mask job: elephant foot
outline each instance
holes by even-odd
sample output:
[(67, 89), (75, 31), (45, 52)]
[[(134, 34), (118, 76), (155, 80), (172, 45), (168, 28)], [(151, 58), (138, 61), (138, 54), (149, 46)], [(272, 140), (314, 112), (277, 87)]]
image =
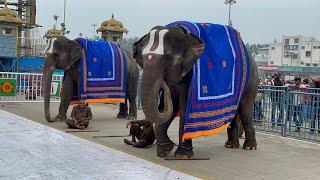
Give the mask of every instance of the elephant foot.
[(172, 150), (174, 148), (174, 144), (171, 140), (170, 142), (164, 143), (159, 144), (158, 142), (157, 147), (157, 156), (162, 157), (160, 158), (165, 158)]
[(181, 159), (188, 158), (193, 158), (194, 156), (193, 147), (187, 147), (179, 146), (175, 152), (174, 157), (179, 158), (183, 158)]
[(47, 119), (48, 122), (51, 123), (55, 122), (55, 120), (51, 118), (52, 119)]
[(257, 149), (257, 145), (256, 140), (250, 140), (252, 141), (246, 140), (245, 141), (243, 145), (243, 149), (248, 150), (256, 150)]
[(133, 120), (137, 119), (137, 115), (129, 115), (125, 118), (127, 118), (127, 120)]
[(128, 117), (128, 114), (118, 113), (117, 118), (119, 118), (124, 119)]
[(56, 122), (54, 121), (61, 122), (66, 122), (67, 121), (67, 117), (66, 116), (62, 116), (58, 115), (52, 119), (52, 122)]
[(240, 144), (239, 145), (239, 141), (237, 141), (233, 140), (235, 141), (227, 140), (225, 144), (225, 147), (228, 148), (239, 148)]

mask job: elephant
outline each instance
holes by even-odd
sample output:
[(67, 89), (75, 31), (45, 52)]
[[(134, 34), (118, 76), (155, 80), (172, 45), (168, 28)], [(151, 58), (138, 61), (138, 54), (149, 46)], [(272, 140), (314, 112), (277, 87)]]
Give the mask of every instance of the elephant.
[[(76, 40), (71, 40), (63, 36), (55, 39), (51, 45), (49, 43), (47, 49), (51, 48), (49, 52), (47, 50), (45, 53), (45, 63), (43, 69), (44, 97), (44, 105), (45, 117), (48, 122), (61, 121), (67, 120), (66, 114), (72, 97), (79, 94), (80, 68), (80, 62), (81, 52), (80, 43)], [(125, 103), (121, 103), (119, 112), (117, 117), (120, 118), (136, 119), (137, 114), (136, 99), (136, 93), (139, 74), (138, 64), (136, 62), (128, 51), (125, 51), (127, 62), (127, 79), (126, 98)], [(55, 118), (51, 118), (50, 113), (50, 89), (52, 80), (52, 76), (55, 69), (60, 69), (65, 71), (64, 80), (62, 87), (61, 100), (59, 108), (59, 114)], [(127, 111), (127, 100), (129, 100), (130, 106), (128, 115)]]
[[(194, 156), (192, 143), (192, 139), (183, 139), (184, 129), (184, 116), (186, 109), (188, 99), (188, 95), (192, 74), (193, 66), (199, 58), (204, 49), (205, 45), (203, 41), (192, 33), (188, 32), (181, 26), (172, 26), (168, 27), (160, 26), (155, 26), (152, 30), (133, 45), (133, 56), (139, 65), (143, 68), (142, 83), (142, 109), (147, 119), (155, 123), (154, 130), (157, 143), (157, 155), (162, 158), (167, 156), (174, 148), (174, 144), (170, 139), (167, 133), (169, 127), (178, 112), (180, 113), (179, 130), (179, 144), (174, 154), (175, 157), (184, 158), (189, 158)], [(243, 145), (243, 149), (250, 150), (256, 149), (257, 145), (255, 135), (252, 118), (252, 107), (255, 101), (255, 97), (257, 93), (258, 79), (258, 72), (256, 64), (252, 56), (248, 52), (250, 60), (250, 76), (248, 80), (248, 84), (241, 98), (234, 118), (227, 129), (228, 138), (225, 144), (225, 148), (236, 148), (240, 147), (239, 140), (238, 130), (240, 119), (245, 132), (245, 141)], [(153, 29), (160, 33), (166, 30), (164, 35), (156, 40), (150, 50), (150, 52), (156, 41), (162, 49), (162, 53), (143, 53), (148, 45), (150, 49), (151, 33)]]

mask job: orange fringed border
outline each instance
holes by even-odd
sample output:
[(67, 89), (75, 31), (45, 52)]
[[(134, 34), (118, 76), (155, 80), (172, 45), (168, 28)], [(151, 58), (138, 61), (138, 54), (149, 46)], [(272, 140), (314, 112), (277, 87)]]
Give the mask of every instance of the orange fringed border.
[(226, 124), (218, 128), (206, 131), (202, 131), (187, 133), (184, 134), (182, 138), (183, 138), (183, 140), (195, 138), (203, 136), (207, 136), (217, 134), (221, 132), (227, 128), (228, 126), (229, 128), (230, 123), (229, 123), (227, 124)]
[[(125, 98), (107, 98), (105, 99), (87, 99), (86, 98), (85, 103), (123, 103), (125, 102)], [(78, 104), (80, 102), (77, 100), (76, 101), (72, 101), (71, 100), (70, 105)]]

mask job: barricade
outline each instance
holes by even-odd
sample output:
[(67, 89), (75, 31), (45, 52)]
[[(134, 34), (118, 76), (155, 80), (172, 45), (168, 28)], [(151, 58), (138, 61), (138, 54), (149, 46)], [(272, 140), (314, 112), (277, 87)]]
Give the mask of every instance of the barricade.
[(306, 89), (300, 89), (292, 90), (286, 87), (259, 86), (258, 93), (253, 109), (253, 118), (255, 129), (259, 131), (264, 131), (270, 133), (282, 135), (310, 141), (319, 142), (320, 144), (320, 89), (314, 89), (310, 88)]
[[(21, 102), (42, 102), (44, 101), (43, 92), (43, 75), (41, 74), (29, 73), (24, 73), (4, 72), (0, 72), (0, 79), (9, 79), (7, 80), (13, 79), (16, 85), (14, 96), (0, 96), (0, 103)], [(63, 78), (63, 75), (57, 75), (53, 74), (52, 80), (59, 83), (59, 87), (61, 87)], [(51, 102), (60, 102), (60, 98), (58, 94), (57, 96), (53, 97), (51, 97)], [(60, 92), (60, 88), (59, 91), (57, 92)]]

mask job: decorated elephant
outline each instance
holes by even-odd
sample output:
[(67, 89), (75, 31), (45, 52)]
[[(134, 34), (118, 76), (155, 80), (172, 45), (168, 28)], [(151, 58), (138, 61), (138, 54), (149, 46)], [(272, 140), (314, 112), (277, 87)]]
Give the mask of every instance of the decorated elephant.
[[(47, 47), (45, 51), (45, 57), (46, 59), (43, 70), (44, 96), (44, 105), (45, 117), (48, 122), (63, 121), (67, 119), (66, 115), (70, 102), (74, 96), (79, 96), (80, 72), (80, 60), (82, 56), (82, 50), (79, 39), (74, 40), (70, 40), (65, 37), (58, 37), (58, 38), (49, 39)], [(125, 102), (120, 104), (120, 111), (117, 116), (119, 118), (124, 118), (135, 119), (137, 115), (136, 98), (136, 92), (138, 80), (139, 72), (138, 66), (131, 54), (126, 51), (124, 51), (119, 48), (119, 49), (124, 55), (126, 59), (126, 73), (126, 83), (124, 81), (126, 92), (124, 92), (126, 97)], [(61, 100), (59, 108), (59, 114), (55, 118), (51, 118), (50, 113), (50, 89), (52, 80), (52, 76), (55, 69), (60, 69), (65, 71), (64, 79), (62, 87)], [(128, 115), (127, 111), (127, 99), (129, 100), (130, 106)], [(113, 44), (114, 47), (118, 48), (118, 45)]]
[[(157, 26), (133, 45), (134, 57), (143, 69), (142, 84), (142, 108), (147, 120), (155, 122), (155, 134), (157, 142), (157, 155), (164, 158), (174, 148), (174, 144), (167, 135), (167, 130), (175, 117), (180, 113), (179, 144), (174, 156), (182, 158), (191, 158), (194, 154), (191, 138), (215, 134), (227, 128), (228, 138), (225, 144), (227, 148), (239, 148), (238, 126), (241, 119), (245, 133), (244, 149), (251, 150), (257, 147), (252, 119), (252, 109), (257, 91), (258, 75), (256, 64), (252, 57), (247, 51), (238, 32), (232, 27), (214, 24), (200, 23), (192, 23), (184, 21), (178, 21), (165, 26)], [(211, 91), (216, 94), (209, 96)], [(226, 93), (223, 91), (231, 91)]]

